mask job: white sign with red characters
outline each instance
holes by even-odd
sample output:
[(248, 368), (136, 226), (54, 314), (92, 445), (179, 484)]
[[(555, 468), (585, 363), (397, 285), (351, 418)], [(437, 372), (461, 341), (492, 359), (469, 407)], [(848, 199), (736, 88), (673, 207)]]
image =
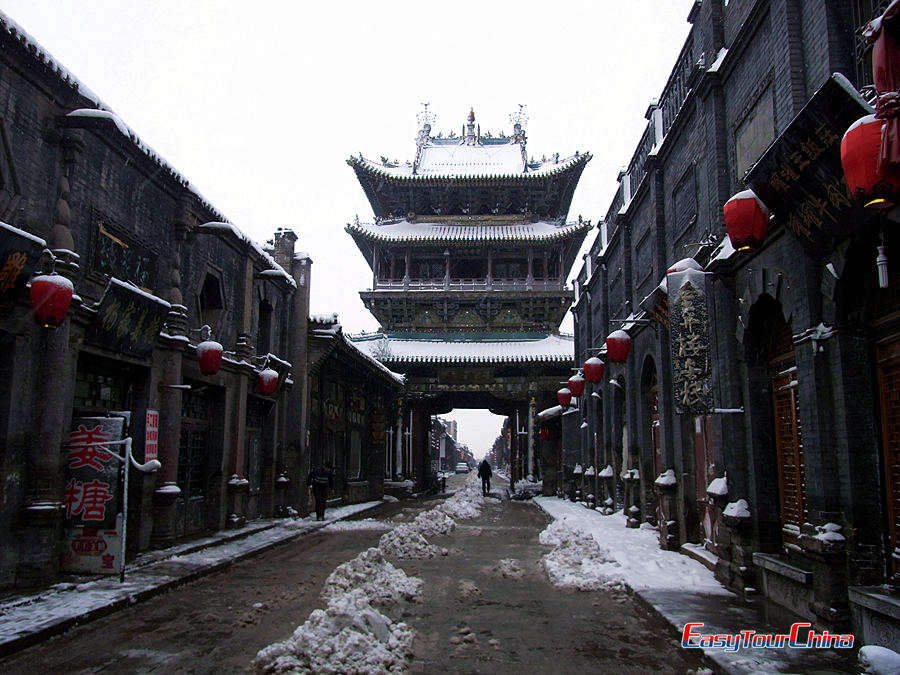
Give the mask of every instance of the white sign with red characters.
[(144, 449), (144, 461), (148, 462), (152, 460), (158, 459), (158, 444), (159, 422), (159, 411), (147, 409), (146, 414), (145, 436)]
[(125, 419), (121, 417), (84, 417), (74, 419), (67, 449), (67, 466), (63, 497), (64, 506), (63, 545), (60, 562), (62, 571), (116, 574), (121, 570), (120, 552), (121, 520), (119, 513), (120, 482), (119, 477), (120, 463), (103, 443), (122, 440), (125, 430)]

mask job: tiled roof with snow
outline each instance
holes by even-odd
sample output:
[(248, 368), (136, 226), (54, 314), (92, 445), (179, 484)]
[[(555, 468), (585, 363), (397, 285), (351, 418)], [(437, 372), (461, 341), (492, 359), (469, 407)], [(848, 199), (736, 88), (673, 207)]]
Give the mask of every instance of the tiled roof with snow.
[(461, 223), (450, 224), (446, 223), (412, 222), (404, 220), (385, 221), (375, 224), (355, 222), (346, 226), (346, 231), (352, 234), (360, 234), (369, 239), (381, 241), (402, 242), (425, 241), (429, 242), (442, 241), (491, 242), (500, 241), (550, 241), (562, 239), (591, 230), (590, 221), (581, 221), (569, 223), (546, 221), (500, 224), (475, 221), (471, 224)]
[(417, 170), (418, 174), (424, 176), (437, 176), (460, 175), (470, 176), (481, 175), (501, 175), (522, 174), (526, 168), (521, 145), (517, 143), (508, 143), (500, 145), (471, 145), (455, 143), (451, 144), (431, 145), (423, 148)]
[(385, 375), (399, 385), (404, 385), (405, 377), (401, 374), (392, 371), (370, 352), (359, 345), (351, 338), (343, 333), (341, 324), (337, 322), (338, 313), (334, 313), (330, 315), (324, 314), (310, 316), (310, 322), (314, 324), (322, 324), (328, 326), (324, 328), (314, 328), (310, 331), (312, 336), (337, 341), (352, 352), (357, 355), (376, 370)]
[(405, 362), (452, 363), (458, 362), (475, 363), (560, 362), (570, 362), (574, 357), (574, 340), (572, 336), (554, 334), (524, 338), (494, 339), (464, 339), (391, 336), (384, 334), (354, 336), (350, 338), (360, 350), (385, 363)]
[(592, 156), (588, 153), (578, 153), (561, 160), (556, 156), (526, 165), (521, 154), (521, 146), (513, 143), (502, 145), (473, 145), (451, 144), (430, 145), (422, 149), (420, 164), (414, 169), (412, 164), (376, 162), (362, 157), (351, 157), (348, 162), (372, 173), (392, 178), (411, 181), (450, 178), (497, 178), (512, 177), (537, 179), (562, 173), (581, 163), (588, 161)]

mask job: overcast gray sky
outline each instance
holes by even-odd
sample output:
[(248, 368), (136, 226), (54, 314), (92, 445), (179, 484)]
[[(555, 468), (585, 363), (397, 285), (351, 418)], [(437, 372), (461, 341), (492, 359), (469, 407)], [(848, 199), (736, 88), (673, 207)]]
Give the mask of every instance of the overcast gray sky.
[[(346, 159), (361, 152), (366, 158), (412, 159), (422, 102), (434, 113), (433, 132), (459, 132), (471, 107), (483, 132), (510, 133), (509, 115), (525, 104), (529, 155), (536, 156), (590, 151), (595, 156), (584, 171), (569, 214), (596, 222), (604, 215), (616, 191), (618, 171), (629, 161), (646, 123), (644, 112), (661, 93), (689, 30), (686, 18), (694, 0), (559, 0), (552, 2), (339, 1), (335, 2), (192, 0), (4, 0), (4, 11), (100, 98), (231, 221), (262, 244), (281, 226), (293, 229), (312, 258), (312, 313), (338, 313), (346, 332), (372, 331), (379, 325), (359, 301), (358, 291), (371, 286), (371, 271), (343, 226), (355, 218), (372, 221), (371, 209)], [(480, 457), (500, 432), (501, 419), (486, 412), (456, 411), (446, 416), (460, 421), (460, 437)]]

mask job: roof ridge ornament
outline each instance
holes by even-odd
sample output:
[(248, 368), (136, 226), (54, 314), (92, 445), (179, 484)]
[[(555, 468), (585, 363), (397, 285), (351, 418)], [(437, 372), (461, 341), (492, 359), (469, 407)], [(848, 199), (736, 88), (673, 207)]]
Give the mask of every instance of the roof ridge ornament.
[(465, 138), (464, 143), (468, 146), (474, 146), (480, 143), (477, 132), (476, 134), (474, 108), (470, 106), (470, 111), (467, 117), (467, 124), (464, 129), (464, 134)]
[(527, 104), (518, 104), (519, 110), (510, 115), (510, 120), (513, 124), (513, 135), (510, 141), (511, 144), (520, 144), (521, 150), (524, 172), (528, 173), (528, 160), (526, 148), (526, 137), (524, 129), (528, 122), (528, 118), (523, 111)]
[(421, 160), (422, 155), (424, 148), (431, 144), (431, 135), (432, 123), (435, 119), (435, 115), (428, 109), (430, 104), (427, 102), (422, 102), (423, 110), (417, 115), (417, 119), (421, 127), (417, 135), (416, 148), (416, 156), (412, 166), (412, 174), (417, 175)]

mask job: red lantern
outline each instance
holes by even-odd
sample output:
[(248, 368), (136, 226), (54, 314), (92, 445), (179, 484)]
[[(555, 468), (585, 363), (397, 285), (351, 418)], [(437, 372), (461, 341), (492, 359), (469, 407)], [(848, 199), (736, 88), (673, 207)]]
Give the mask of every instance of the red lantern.
[(552, 439), (552, 434), (550, 429), (546, 427), (539, 428), (539, 436), (540, 440), (544, 441), (548, 441)]
[(727, 232), (734, 249), (739, 251), (759, 248), (766, 234), (771, 213), (768, 209), (758, 198), (753, 191), (748, 189), (732, 196), (723, 206), (723, 211)]
[(613, 332), (606, 339), (607, 357), (610, 362), (622, 364), (626, 361), (630, 351), (631, 345), (631, 339), (627, 332), (621, 329)]
[(580, 397), (583, 395), (585, 387), (585, 379), (578, 373), (577, 373), (568, 379), (568, 388), (572, 396), (576, 397)]
[(605, 363), (597, 357), (590, 357), (584, 364), (584, 375), (588, 382), (595, 383), (602, 381), (605, 368)]
[(73, 295), (74, 287), (71, 281), (57, 274), (40, 275), (32, 279), (30, 289), (30, 300), (35, 320), (40, 325), (46, 328), (55, 328), (62, 324), (67, 315)]
[(259, 372), (257, 376), (256, 385), (258, 390), (262, 395), (267, 396), (272, 395), (277, 387), (279, 377), (277, 371), (270, 368), (266, 368)]
[(199, 368), (204, 375), (214, 375), (220, 370), (223, 354), (223, 348), (221, 344), (212, 340), (205, 340), (196, 346)]
[(867, 115), (856, 121), (845, 133), (841, 143), (841, 161), (849, 189), (855, 200), (864, 207), (873, 210), (882, 210), (891, 208), (898, 202), (900, 189), (900, 169), (890, 165), (884, 172), (880, 164), (880, 152), (884, 122), (873, 115)]
[(567, 407), (571, 404), (572, 394), (568, 388), (560, 388), (557, 393), (557, 397), (559, 404), (563, 407)]

